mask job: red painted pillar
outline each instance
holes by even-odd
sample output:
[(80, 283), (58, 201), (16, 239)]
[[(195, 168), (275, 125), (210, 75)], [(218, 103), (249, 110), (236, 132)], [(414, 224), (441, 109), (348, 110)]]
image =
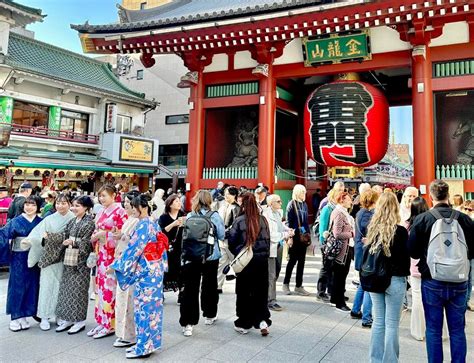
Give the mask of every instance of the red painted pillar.
[(187, 177), (186, 182), (190, 184), (190, 189), (187, 194), (186, 203), (186, 209), (190, 210), (191, 204), (191, 200), (200, 187), (200, 182), (204, 165), (204, 148), (205, 126), (205, 111), (203, 105), (205, 87), (202, 76), (203, 74), (202, 70), (198, 72), (198, 83), (191, 86), (190, 95), (189, 137), (188, 152)]
[(421, 189), (426, 188), (426, 193), (424, 196), (427, 200), (429, 193), (428, 188), (430, 183), (435, 179), (435, 142), (433, 112), (433, 95), (431, 82), (432, 74), (432, 66), (429, 45), (417, 45), (413, 47), (412, 56), (412, 93), (414, 156), (414, 182), (416, 187)]
[(275, 164), (275, 128), (276, 106), (276, 81), (273, 77), (273, 67), (270, 62), (268, 70), (268, 77), (264, 76), (260, 78), (259, 128), (258, 145), (258, 182), (263, 184), (269, 188), (271, 194), (274, 190), (275, 172), (274, 168)]

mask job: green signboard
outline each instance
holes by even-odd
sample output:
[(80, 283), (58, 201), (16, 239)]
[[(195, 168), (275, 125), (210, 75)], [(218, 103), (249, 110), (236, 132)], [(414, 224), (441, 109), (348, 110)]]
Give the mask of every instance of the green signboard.
[(13, 109), (13, 98), (5, 96), (1, 96), (3, 97), (0, 97), (0, 123), (5, 123), (10, 124), (12, 123)]
[(51, 136), (59, 136), (59, 132), (53, 131), (51, 130), (60, 130), (61, 114), (61, 107), (57, 106), (51, 106), (49, 107), (49, 111), (48, 130), (49, 128), (48, 134)]
[(305, 66), (311, 66), (321, 64), (325, 64), (340, 63), (346, 61), (371, 60), (370, 45), (370, 39), (367, 33), (363, 31), (361, 33), (345, 35), (332, 34), (328, 37), (322, 38), (302, 38), (303, 50), (305, 62)]

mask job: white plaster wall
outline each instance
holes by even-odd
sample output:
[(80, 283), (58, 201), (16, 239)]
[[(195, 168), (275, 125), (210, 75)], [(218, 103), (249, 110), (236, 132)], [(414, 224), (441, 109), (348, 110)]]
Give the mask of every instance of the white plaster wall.
[(228, 55), (226, 54), (215, 54), (213, 57), (212, 62), (209, 66), (205, 67), (204, 72), (210, 72), (223, 71), (228, 70)]
[(462, 22), (457, 22), (445, 24), (443, 28), (443, 34), (439, 37), (432, 40), (429, 47), (434, 47), (452, 44), (460, 44), (469, 42), (469, 26), (467, 22), (461, 21)]
[(276, 59), (274, 63), (275, 65), (295, 63), (300, 63), (304, 62), (302, 47), (302, 43), (301, 38), (297, 38), (290, 41), (285, 47), (282, 56)]
[(234, 60), (234, 68), (237, 69), (255, 68), (258, 64), (253, 58), (252, 60), (251, 53), (248, 51), (239, 51), (241, 52), (236, 52)]
[(370, 36), (371, 46), (371, 53), (374, 54), (412, 49), (410, 43), (400, 40), (399, 34), (396, 30), (386, 26), (382, 26), (380, 27), (370, 28), (369, 32)]
[[(154, 66), (148, 69), (143, 66), (138, 58), (134, 58), (134, 65), (127, 76), (121, 77), (121, 81), (133, 90), (145, 93), (147, 99), (154, 99), (161, 104), (155, 110), (148, 112), (146, 116), (145, 135), (150, 138), (159, 139), (160, 145), (173, 144), (188, 144), (188, 138), (189, 124), (169, 125), (165, 125), (165, 116), (170, 115), (189, 114), (188, 100), (189, 96), (189, 88), (183, 89), (176, 88), (180, 78), (188, 72), (181, 59), (175, 55), (161, 55), (155, 57), (156, 62)], [(144, 76), (143, 80), (136, 80), (137, 70), (144, 70)]]

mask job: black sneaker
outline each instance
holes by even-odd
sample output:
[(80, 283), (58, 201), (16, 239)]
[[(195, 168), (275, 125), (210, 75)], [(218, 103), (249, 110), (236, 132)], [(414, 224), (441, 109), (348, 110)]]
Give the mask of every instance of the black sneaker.
[(316, 299), (322, 301), (326, 303), (330, 301), (330, 297), (325, 293), (319, 293), (321, 294), (317, 294), (316, 298), (318, 298)]
[(362, 313), (360, 312), (356, 313), (356, 312), (351, 311), (350, 316), (354, 319), (361, 319), (362, 317)]
[(273, 303), (275, 304), (269, 305), (269, 309), (273, 311), (281, 311), (284, 309), (277, 303)]
[(370, 322), (362, 322), (362, 327), (364, 328), (368, 328), (369, 330), (372, 326), (372, 323)]
[(346, 305), (338, 307), (336, 307), (336, 310), (342, 312), (346, 313), (351, 311), (351, 309)]

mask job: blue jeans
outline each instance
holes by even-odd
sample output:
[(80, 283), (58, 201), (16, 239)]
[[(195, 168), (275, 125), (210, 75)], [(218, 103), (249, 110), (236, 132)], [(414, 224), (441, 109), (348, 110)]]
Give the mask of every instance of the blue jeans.
[(355, 295), (352, 310), (355, 314), (360, 312), (362, 307), (362, 323), (372, 323), (372, 301), (370, 295), (370, 293), (366, 292), (362, 289), (361, 285), (359, 284), (358, 288)]
[(436, 280), (428, 279), (422, 279), (422, 297), (425, 315), (426, 325), (426, 343), (429, 363), (434, 363), (443, 362), (442, 330), (443, 326), (443, 310), (445, 310), (449, 333), (451, 353), (451, 362), (456, 363), (461, 363), (466, 361), (467, 346), (466, 344), (465, 325), (466, 298), (468, 282), (456, 283), (441, 282)]
[(469, 302), (471, 298), (472, 293), (472, 289), (474, 280), (474, 259), (472, 260), (470, 260), (470, 272), (468, 282), (467, 298), (467, 302)]
[(370, 293), (373, 305), (373, 320), (369, 353), (370, 362), (374, 363), (383, 362), (391, 363), (399, 361), (399, 326), (403, 301), (406, 289), (407, 280), (406, 277), (392, 276), (391, 284), (384, 293)]

